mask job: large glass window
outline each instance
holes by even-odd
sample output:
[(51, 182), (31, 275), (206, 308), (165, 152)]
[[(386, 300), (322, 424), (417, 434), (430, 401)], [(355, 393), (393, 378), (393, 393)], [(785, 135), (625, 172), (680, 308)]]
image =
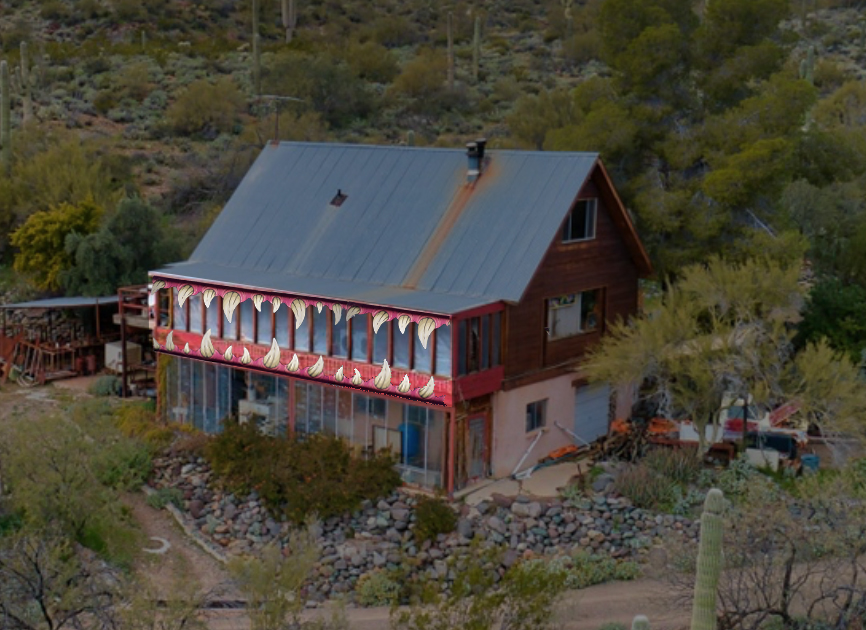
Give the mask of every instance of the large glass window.
[[(310, 328), (311, 308), (307, 307), (304, 319), (300, 326), (295, 331), (295, 349), (301, 352), (309, 352), (310, 348)], [(294, 325), (297, 326), (296, 322)]]
[(202, 329), (203, 323), (203, 302), (201, 294), (196, 294), (188, 298), (190, 317), (190, 326), (189, 330), (194, 333), (203, 334), (204, 330)]
[(322, 431), (323, 422), (322, 413), (322, 401), (323, 387), (312, 384), (307, 384), (308, 388), (308, 397), (307, 401), (308, 407), (308, 431), (311, 433), (318, 433)]
[(217, 391), (217, 366), (211, 363), (204, 363), (204, 388), (205, 392), (204, 425), (204, 432), (211, 434), (217, 432), (217, 428), (219, 420), (219, 413)]
[(452, 346), (451, 342), (452, 332), (452, 327), (442, 326), (435, 331), (436, 355), (436, 359), (435, 374), (450, 377), (452, 376)]
[(192, 386), (192, 365), (196, 362), (189, 360), (178, 360), (179, 381), (178, 396), (178, 406), (173, 410), (174, 420), (177, 422), (186, 423), (191, 422)]
[(328, 352), (327, 341), (327, 333), (329, 312), (327, 308), (323, 307), (320, 314), (316, 308), (312, 309), (313, 317), (313, 332), (314, 336), (313, 351), (316, 354), (327, 356)]
[(308, 420), (307, 383), (300, 381), (295, 381), (294, 386), (295, 390), (294, 394), (295, 398), (294, 402), (295, 406), (295, 431), (301, 433), (309, 433)]
[(219, 337), (220, 334), (219, 327), (221, 308), (220, 298), (214, 297), (209, 307), (206, 308), (206, 330), (211, 330), (211, 334), (213, 338)]
[(257, 325), (256, 338), (258, 344), (266, 345), (270, 345), (273, 339), (272, 318), (273, 313), (269, 302), (263, 302), (262, 311), (256, 311), (257, 315)]
[(339, 323), (332, 323), (332, 356), (340, 358), (348, 358), (348, 333), (347, 324), (344, 317), (341, 317)]
[(441, 486), (443, 431), (443, 413), (422, 406), (403, 405), (403, 422), (398, 428), (400, 436), (401, 470), (402, 476), (405, 481), (428, 487)]
[(218, 369), (217, 375), (218, 381), (218, 404), (219, 408), (218, 419), (218, 423), (214, 432), (221, 432), (224, 425), (223, 420), (232, 415), (233, 411), (232, 406), (232, 383), (233, 369), (217, 365)]
[(384, 325), (380, 326), (379, 331), (373, 335), (373, 363), (380, 365), (386, 360), (388, 359), (388, 338), (389, 322)]
[(178, 303), (178, 292), (176, 288), (173, 289), (173, 301), (172, 303), (174, 311), (174, 330), (186, 331), (188, 319), (187, 316), (188, 300), (182, 307)]
[[(342, 388), (336, 390), (337, 396), (337, 436), (347, 439), (351, 443), (355, 445), (353, 430), (352, 401), (352, 392)], [(359, 444), (363, 444), (363, 439)]]
[(417, 333), (417, 324), (411, 323), (407, 330), (414, 346), (413, 367), (415, 371), (432, 374), (431, 357), (432, 342), (434, 341), (432, 336), (428, 338), (427, 348), (423, 347)]
[(402, 334), (396, 321), (387, 322), (393, 328), (394, 350), (394, 367), (407, 369), (410, 367), (409, 360), (410, 336), (412, 332), (412, 326), (408, 326)]
[(550, 339), (557, 339), (579, 335), (579, 334), (596, 330), (601, 318), (601, 301), (599, 297), (600, 290), (593, 290), (574, 294), (565, 295), (548, 300), (548, 324)]
[(337, 435), (337, 389), (334, 387), (322, 387), (322, 397), (323, 403), (322, 407), (323, 421), (323, 432), (329, 435)]
[(353, 361), (368, 362), (368, 330), (370, 318), (368, 314), (354, 316), (351, 321), (352, 341), (352, 354), (351, 358)]
[(282, 378), (277, 377), (277, 392), (276, 397), (277, 401), (276, 412), (276, 434), (280, 437), (286, 437), (288, 432), (289, 404), (289, 394), (290, 380), (284, 377)]
[(275, 314), (275, 337), (280, 348), (285, 349), (289, 348), (289, 325), (288, 316), (290, 308), (286, 305), (281, 305), (279, 309)]
[(192, 383), (193, 387), (192, 406), (192, 423), (195, 428), (204, 431), (204, 414), (205, 396), (204, 389), (205, 385), (204, 380), (204, 371), (205, 363), (196, 361), (189, 361), (192, 369)]
[(255, 310), (251, 298), (241, 302), (234, 315), (240, 315), (240, 320), (241, 340), (246, 341), (253, 342), (254, 338), (253, 334), (254, 330), (254, 314)]

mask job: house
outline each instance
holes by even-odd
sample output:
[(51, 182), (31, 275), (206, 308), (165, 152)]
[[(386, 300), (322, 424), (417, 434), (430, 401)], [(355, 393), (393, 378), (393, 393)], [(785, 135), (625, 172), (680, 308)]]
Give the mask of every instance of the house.
[(287, 142), (268, 144), (189, 259), (151, 272), (155, 302), (154, 346), (172, 356), (162, 408), (170, 419), (191, 422), (209, 432), (220, 430), (220, 420), (232, 413), (276, 435), (326, 432), (344, 437), (362, 454), (391, 446), (400, 457), (400, 469), (407, 483), (454, 492), (484, 478), (510, 475), (521, 459), (526, 467), (573, 440), (570, 430), (588, 443), (607, 433), (612, 409), (610, 387), (588, 386), (579, 371), (580, 361), (613, 319), (633, 315), (638, 307), (638, 279), (652, 273), (649, 259), (597, 153), (488, 151), (481, 139), (465, 150)]

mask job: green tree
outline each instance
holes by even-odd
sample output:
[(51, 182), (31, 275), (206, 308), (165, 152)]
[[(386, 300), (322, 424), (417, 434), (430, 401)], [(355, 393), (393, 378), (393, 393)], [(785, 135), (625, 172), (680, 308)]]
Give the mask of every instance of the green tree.
[(60, 274), (71, 266), (72, 260), (65, 248), (65, 238), (72, 233), (90, 234), (98, 228), (102, 210), (90, 199), (76, 205), (64, 203), (50, 210), (35, 213), (19, 228), (11, 236), (11, 244), (20, 250), (15, 257), (14, 267), (16, 271), (30, 275), (35, 285), (42, 289), (57, 290), (60, 286)]
[(167, 120), (176, 132), (183, 135), (192, 135), (205, 133), (213, 134), (230, 132), (234, 127), (240, 113), (245, 105), (245, 98), (231, 78), (225, 77), (213, 84), (204, 78), (190, 84), (169, 107), (166, 113)]
[(345, 127), (355, 120), (367, 118), (374, 110), (375, 98), (366, 81), (360, 78), (345, 61), (328, 53), (312, 54), (291, 49), (274, 55), (262, 70), (263, 89), (267, 93), (304, 99), (319, 113), (330, 126), (337, 128)]
[(751, 260), (733, 265), (715, 257), (705, 266), (688, 267), (677, 284), (669, 287), (663, 303), (651, 317), (638, 319), (630, 323), (619, 322), (592, 354), (586, 369), (591, 380), (624, 384), (651, 384), (652, 394), (661, 404), (665, 414), (672, 418), (678, 410), (692, 421), (697, 429), (702, 451), (708, 447), (705, 437), (707, 427), (713, 425), (726, 393), (752, 395), (758, 404), (785, 397), (782, 374), (792, 355), (790, 325), (799, 315), (802, 289), (798, 286), (798, 267), (786, 267), (770, 261)]
[(515, 104), (514, 109), (507, 119), (510, 130), (516, 138), (537, 150), (543, 150), (547, 134), (552, 130), (562, 129), (578, 122), (580, 118), (580, 113), (576, 106), (574, 98), (568, 90), (559, 89), (544, 91), (537, 95), (529, 95), (521, 97)]
[(148, 270), (180, 257), (175, 243), (166, 237), (166, 231), (161, 224), (161, 217), (159, 212), (139, 198), (131, 198), (123, 201), (99, 230), (89, 234), (70, 233), (65, 242), (65, 251), (71, 263), (60, 275), (60, 280), (66, 291), (72, 294), (98, 296), (114, 293), (119, 286), (146, 283)]
[(446, 87), (447, 59), (445, 55), (438, 51), (428, 48), (422, 48), (414, 59), (406, 64), (389, 89), (390, 94), (410, 101), (410, 109), (428, 112), (437, 112), (446, 104), (448, 92)]
[(834, 350), (845, 353), (854, 363), (859, 363), (866, 348), (866, 320), (863, 315), (866, 311), (866, 288), (858, 285), (847, 285), (835, 278), (827, 278), (820, 281), (811, 289), (795, 343), (801, 348), (810, 342), (817, 342), (824, 337)]

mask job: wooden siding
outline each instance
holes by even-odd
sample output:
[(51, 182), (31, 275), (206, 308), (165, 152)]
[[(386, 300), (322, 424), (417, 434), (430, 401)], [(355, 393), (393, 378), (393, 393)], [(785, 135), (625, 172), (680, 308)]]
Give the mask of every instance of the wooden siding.
[[(637, 312), (639, 270), (627, 246), (622, 233), (607, 210), (616, 201), (597, 168), (579, 193), (578, 199), (598, 198), (596, 239), (572, 244), (562, 244), (561, 228), (557, 233), (519, 304), (507, 306), (503, 389), (510, 389), (557, 376), (573, 370), (575, 365), (598, 340), (610, 322), (616, 321), (617, 316), (627, 317)], [(597, 331), (565, 339), (550, 340), (545, 331), (547, 325), (546, 300), (554, 296), (601, 288), (604, 307), (603, 319)]]

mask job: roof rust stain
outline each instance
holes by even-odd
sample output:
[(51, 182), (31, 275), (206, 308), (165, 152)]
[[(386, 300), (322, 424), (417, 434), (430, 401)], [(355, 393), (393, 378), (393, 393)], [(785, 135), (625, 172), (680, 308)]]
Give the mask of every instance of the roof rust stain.
[(497, 173), (496, 162), (486, 155), (480, 176), (472, 183), (463, 183), (424, 247), (406, 276), (401, 287), (412, 290), (417, 289), (417, 285), (437, 255), (474, 193), (485, 186), (492, 180), (496, 178)]

